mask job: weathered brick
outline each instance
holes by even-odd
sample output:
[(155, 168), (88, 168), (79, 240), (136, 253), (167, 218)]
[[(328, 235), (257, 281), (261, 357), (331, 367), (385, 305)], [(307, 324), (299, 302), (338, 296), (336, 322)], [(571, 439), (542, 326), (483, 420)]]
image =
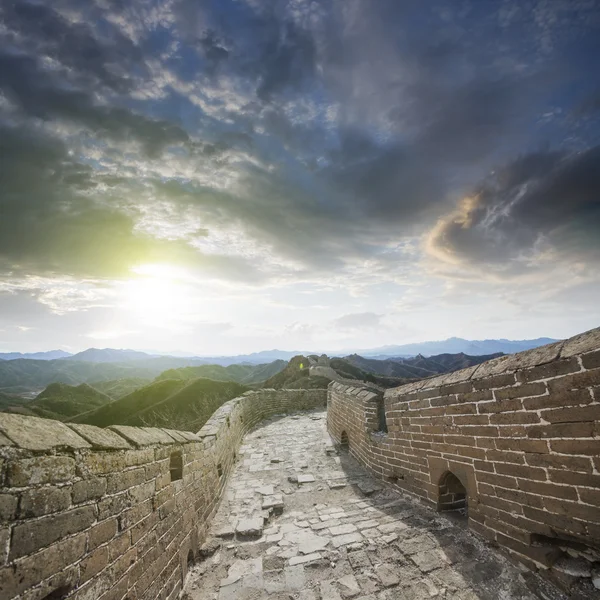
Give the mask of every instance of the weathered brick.
[[(0, 525), (0, 573), (1, 573), (1, 567), (7, 563), (8, 559), (8, 549), (9, 545), (10, 531), (8, 527)], [(2, 575), (0, 574), (0, 583), (2, 580)]]
[(550, 446), (552, 451), (565, 454), (586, 455), (596, 456), (600, 455), (600, 440), (591, 440), (580, 439), (576, 440), (550, 440)]
[(140, 484), (146, 481), (145, 468), (138, 468), (131, 470), (109, 474), (107, 478), (107, 493), (110, 494), (125, 490), (132, 487)]
[(553, 454), (532, 454), (528, 453), (524, 455), (527, 463), (532, 466), (547, 467), (564, 470), (568, 473), (572, 471), (582, 471), (591, 473), (592, 467), (590, 458), (586, 457), (581, 457)]
[(439, 388), (440, 392), (440, 395), (462, 394), (467, 394), (473, 391), (473, 386), (471, 382), (461, 382), (459, 383), (444, 385)]
[(474, 380), (473, 385), (476, 390), (493, 389), (506, 387), (514, 384), (516, 380), (514, 373), (506, 373), (485, 378), (485, 379)]
[(16, 560), (11, 566), (0, 569), (0, 588), (4, 598), (12, 598), (17, 596), (47, 578), (57, 573), (83, 556), (86, 548), (86, 534), (80, 534), (55, 544), (31, 556)]
[(483, 472), (479, 472), (477, 475), (477, 480), (491, 485), (504, 487), (508, 488), (517, 489), (517, 484), (515, 478), (500, 474)]
[[(543, 510), (525, 505), (523, 508), (524, 515), (531, 520), (550, 526), (560, 531), (574, 533), (578, 535), (585, 535), (586, 529), (585, 523), (574, 519), (570, 517), (559, 514), (554, 514), (545, 509)], [(565, 502), (558, 499), (558, 503)]]
[(499, 433), (498, 427), (484, 426), (465, 426), (463, 429), (463, 433), (474, 436), (487, 437), (498, 437)]
[(559, 515), (563, 515), (572, 519), (579, 519), (585, 522), (587, 521), (596, 523), (600, 523), (600, 506), (591, 506), (573, 502), (562, 499), (546, 498), (544, 500), (544, 506), (546, 510)]
[(521, 382), (530, 382), (559, 376), (576, 372), (580, 370), (580, 367), (576, 357), (566, 359), (558, 360), (539, 366), (527, 369), (517, 372), (517, 380)]
[(85, 502), (92, 499), (101, 498), (106, 493), (107, 487), (107, 483), (105, 478), (92, 478), (90, 479), (85, 479), (74, 483), (72, 489), (72, 499), (75, 504)]
[(15, 520), (18, 501), (18, 496), (10, 494), (0, 494), (0, 522), (10, 522)]
[(69, 457), (59, 456), (41, 456), (36, 458), (16, 460), (12, 460), (8, 463), (7, 474), (7, 485), (13, 487), (23, 487), (33, 485), (71, 481), (75, 478), (75, 460)]
[(37, 517), (65, 510), (69, 508), (71, 504), (71, 492), (70, 487), (44, 487), (27, 490), (22, 493), (19, 510), (19, 517), (22, 519), (33, 517)]
[(470, 415), (460, 416), (462, 415), (453, 416), (452, 421), (455, 425), (487, 425), (490, 419), (489, 415), (485, 414), (486, 415)]
[(9, 556), (11, 560), (24, 556), (49, 545), (67, 535), (81, 531), (91, 526), (95, 519), (95, 511), (94, 507), (87, 506), (59, 514), (44, 517), (38, 520), (32, 521), (17, 525), (13, 529), (10, 551)]
[(126, 552), (131, 546), (131, 539), (130, 532), (128, 531), (120, 535), (114, 539), (108, 544), (110, 560), (112, 561), (116, 560), (119, 556), (123, 556)]
[(121, 515), (121, 527), (125, 529), (130, 527), (149, 514), (153, 509), (151, 500), (148, 500), (143, 503), (123, 511)]
[(551, 481), (570, 485), (591, 487), (600, 488), (600, 475), (588, 473), (583, 473), (566, 470), (549, 470), (549, 477)]
[(579, 390), (563, 390), (559, 392), (552, 392), (548, 395), (531, 398), (527, 398), (523, 400), (523, 407), (527, 410), (536, 410), (557, 407), (562, 407), (575, 406), (583, 404), (588, 404), (592, 402), (592, 397), (588, 389), (581, 389)]
[(562, 423), (550, 425), (540, 425), (528, 427), (527, 436), (533, 438), (587, 438), (593, 436), (594, 427), (593, 423), (588, 423), (582, 422), (580, 423)]
[(92, 527), (89, 532), (89, 548), (92, 550), (110, 540), (117, 534), (118, 528), (118, 522), (116, 518), (110, 518), (97, 524)]
[(583, 488), (579, 490), (579, 494), (581, 501), (592, 505), (596, 507), (596, 508), (600, 507), (600, 489), (587, 489)]
[(107, 452), (96, 451), (84, 456), (80, 461), (79, 466), (85, 476), (120, 472), (127, 466), (125, 458), (125, 452)]
[(155, 455), (154, 448), (150, 447), (136, 450), (126, 451), (124, 454), (124, 458), (126, 466), (137, 466), (146, 464), (151, 463), (155, 461)]
[(121, 492), (120, 494), (103, 498), (99, 500), (97, 504), (98, 510), (98, 519), (103, 520), (108, 517), (120, 514), (132, 504), (126, 492)]
[(594, 370), (585, 371), (565, 376), (548, 382), (548, 388), (551, 394), (557, 393), (566, 392), (578, 389), (588, 388), (593, 386), (600, 385), (600, 369), (592, 369)]
[(524, 439), (503, 439), (501, 438), (496, 440), (496, 447), (501, 450), (517, 450), (525, 452), (545, 454), (549, 453), (548, 442), (544, 440)]
[(589, 369), (594, 369), (600, 367), (600, 350), (586, 354), (582, 356), (582, 363), (584, 368)]
[(511, 452), (492, 450), (487, 450), (486, 455), (487, 460), (495, 462), (506, 462), (518, 464), (525, 464), (525, 458), (523, 454), (518, 452)]
[(505, 400), (509, 399), (530, 397), (543, 395), (547, 393), (546, 384), (539, 382), (534, 383), (527, 383), (516, 386), (499, 389), (494, 392), (495, 396), (497, 400)]
[(108, 546), (103, 546), (91, 552), (91, 554), (83, 559), (80, 564), (80, 584), (82, 584), (89, 580), (100, 572), (108, 565), (109, 557)]
[(543, 419), (551, 423), (573, 422), (590, 421), (600, 420), (600, 403), (581, 407), (572, 407), (549, 410), (542, 411), (541, 415)]
[(547, 476), (545, 470), (541, 468), (522, 465), (500, 463), (496, 463), (495, 468), (497, 473), (521, 478), (530, 479), (541, 481), (546, 480)]
[(577, 491), (571, 486), (551, 484), (545, 481), (531, 481), (523, 479), (518, 479), (518, 485), (520, 490), (543, 496), (551, 496), (551, 497), (567, 499), (576, 501), (578, 498)]
[[(501, 488), (503, 487), (497, 487), (493, 489), (496, 496), (524, 505), (531, 506), (543, 509), (543, 503), (542, 498), (537, 497), (520, 490)], [(508, 515), (503, 515), (503, 519), (508, 519)]]
[(477, 405), (479, 414), (492, 413), (520, 411), (523, 407), (522, 400), (517, 398), (518, 399), (512, 399), (480, 403)]
[(536, 413), (524, 412), (509, 412), (493, 414), (490, 417), (490, 423), (503, 425), (508, 424), (526, 424), (539, 423), (540, 419)]

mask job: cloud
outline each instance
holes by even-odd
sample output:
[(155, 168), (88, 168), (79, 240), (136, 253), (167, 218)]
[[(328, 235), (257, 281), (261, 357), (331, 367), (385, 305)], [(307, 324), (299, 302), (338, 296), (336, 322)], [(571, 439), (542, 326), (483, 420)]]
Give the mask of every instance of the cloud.
[[(596, 97), (598, 82), (576, 89), (571, 82), (590, 70), (580, 47), (593, 48), (593, 12), (583, 4), (537, 2), (533, 8), (514, 1), (484, 8), (480, 3), (445, 3), (433, 12), (417, 1), (370, 0), (292, 1), (175, 0), (157, 5), (138, 1), (85, 3), (64, 0), (51, 6), (26, 1), (1, 7), (0, 102), (0, 266), (6, 277), (38, 275), (122, 278), (137, 264), (159, 261), (185, 265), (207, 277), (247, 285), (287, 285), (299, 282), (346, 283), (355, 294), (383, 281), (409, 283), (419, 259), (414, 240), (429, 231), (428, 251), (444, 264), (488, 265), (507, 276), (530, 271), (531, 264), (557, 256), (593, 263), (595, 132), (582, 128), (565, 142), (562, 116)], [(548, 138), (557, 152), (531, 152)], [(458, 196), (471, 198), (454, 210)]]
[(383, 315), (370, 312), (365, 312), (363, 313), (359, 313), (347, 314), (337, 319), (333, 322), (336, 327), (342, 330), (375, 329), (380, 327)]
[(600, 254), (600, 145), (585, 151), (571, 155), (558, 151), (543, 151), (523, 156), (512, 162), (482, 182), (477, 189), (460, 203), (456, 211), (439, 222), (428, 238), (428, 250), (439, 259), (454, 264), (476, 265), (509, 275), (536, 268), (548, 260), (566, 262), (581, 262), (595, 265)]

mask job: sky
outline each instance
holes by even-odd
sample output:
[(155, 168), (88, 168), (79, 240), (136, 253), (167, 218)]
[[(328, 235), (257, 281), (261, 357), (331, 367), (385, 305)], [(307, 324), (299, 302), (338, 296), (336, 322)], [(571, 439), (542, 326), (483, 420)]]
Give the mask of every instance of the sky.
[(5, 1), (0, 4), (0, 351), (81, 350), (90, 346), (233, 355), (272, 348), (320, 351), (373, 347), (457, 336), (471, 339), (565, 337), (600, 325), (600, 4), (593, 0), (110, 0)]

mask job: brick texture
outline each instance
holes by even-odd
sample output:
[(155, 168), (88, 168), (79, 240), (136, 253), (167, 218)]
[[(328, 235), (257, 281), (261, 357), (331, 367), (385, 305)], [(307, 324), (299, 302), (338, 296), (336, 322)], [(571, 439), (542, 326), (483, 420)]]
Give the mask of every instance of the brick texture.
[[(176, 598), (186, 576), (189, 552), (196, 558), (217, 507), (244, 434), (264, 419), (275, 414), (326, 407), (327, 390), (261, 390), (248, 393), (223, 405), (197, 434), (149, 428), (116, 428), (104, 430), (89, 426), (69, 429), (61, 424), (61, 445), (45, 438), (55, 423), (42, 419), (0, 414), (0, 595), (3, 600), (45, 597), (60, 589), (61, 598), (107, 600)], [(179, 478), (172, 479), (170, 460), (173, 453), (179, 457), (183, 466)]]
[(448, 471), (464, 485), (468, 506), (469, 527), (487, 539), (495, 542), (526, 565), (548, 568), (556, 557), (556, 549), (563, 541), (589, 548), (596, 546), (600, 529), (600, 404), (600, 328), (566, 341), (492, 361), (454, 373), (451, 380), (444, 375), (386, 391), (384, 397), (388, 434), (375, 434), (369, 415), (377, 398), (372, 394), (366, 396), (357, 388), (334, 382), (328, 388), (328, 428), (335, 441), (347, 439), (350, 453), (381, 479), (441, 510), (448, 505)]

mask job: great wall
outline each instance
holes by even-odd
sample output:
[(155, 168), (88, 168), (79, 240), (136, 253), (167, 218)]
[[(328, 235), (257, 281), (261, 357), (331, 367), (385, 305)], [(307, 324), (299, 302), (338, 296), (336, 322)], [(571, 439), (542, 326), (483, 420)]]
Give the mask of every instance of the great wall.
[[(113, 426), (106, 429), (0, 413), (0, 599), (5, 600), (143, 600), (186, 598), (287, 598), (333, 600), (340, 598), (507, 598), (587, 599), (600, 596), (600, 328), (564, 341), (382, 392), (356, 384), (332, 382), (327, 390), (260, 390), (224, 403), (197, 434), (166, 429)], [(457, 515), (466, 515), (468, 530), (462, 529)], [(480, 573), (463, 561), (480, 562)], [(277, 416), (309, 410), (305, 415)], [(327, 441), (324, 423), (335, 444)], [(486, 588), (485, 576), (496, 583)], [(214, 579), (225, 568), (225, 578)]]

